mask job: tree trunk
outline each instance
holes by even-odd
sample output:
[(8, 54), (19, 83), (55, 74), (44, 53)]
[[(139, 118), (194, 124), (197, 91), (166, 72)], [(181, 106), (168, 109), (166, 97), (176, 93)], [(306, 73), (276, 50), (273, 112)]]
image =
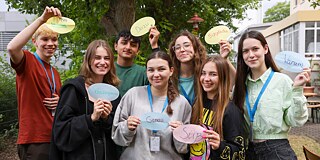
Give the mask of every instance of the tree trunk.
[(107, 36), (110, 36), (115, 35), (120, 31), (124, 29), (126, 29), (130, 30), (130, 28), (134, 22), (135, 20), (135, 0), (111, 0), (110, 3), (109, 7), (110, 7), (108, 12), (104, 15), (101, 21), (106, 31)]

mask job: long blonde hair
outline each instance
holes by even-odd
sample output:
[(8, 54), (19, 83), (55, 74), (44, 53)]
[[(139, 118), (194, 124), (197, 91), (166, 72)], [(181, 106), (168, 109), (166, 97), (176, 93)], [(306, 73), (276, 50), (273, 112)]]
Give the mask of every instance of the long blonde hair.
[[(210, 62), (211, 62), (215, 63), (217, 70), (218, 77), (219, 81), (218, 82), (218, 90), (216, 94), (215, 95), (214, 100), (209, 109), (214, 111), (213, 122), (212, 126), (215, 131), (220, 135), (221, 139), (223, 139), (223, 118), (226, 107), (227, 107), (230, 100), (229, 96), (230, 86), (231, 81), (230, 78), (229, 74), (230, 70), (229, 66), (226, 60), (224, 59), (219, 55), (215, 55), (211, 57), (210, 57), (202, 64), (200, 72), (203, 69), (204, 65)], [(199, 87), (196, 91), (197, 96), (193, 108), (191, 120), (191, 123), (196, 124), (202, 124), (203, 120), (203, 98), (206, 98), (207, 94), (203, 89), (202, 87)], [(198, 76), (197, 81), (198, 85), (201, 86), (200, 79)]]

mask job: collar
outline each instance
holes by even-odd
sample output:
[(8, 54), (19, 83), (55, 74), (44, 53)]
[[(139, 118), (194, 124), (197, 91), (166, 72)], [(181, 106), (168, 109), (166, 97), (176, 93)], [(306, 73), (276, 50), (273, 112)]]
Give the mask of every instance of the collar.
[(263, 74), (264, 75), (261, 75), (258, 79), (254, 80), (252, 79), (250, 74), (247, 75), (246, 84), (247, 86), (248, 81), (255, 82), (259, 81), (259, 80), (264, 84), (268, 78), (269, 74), (270, 74), (272, 69), (271, 68), (270, 66)]

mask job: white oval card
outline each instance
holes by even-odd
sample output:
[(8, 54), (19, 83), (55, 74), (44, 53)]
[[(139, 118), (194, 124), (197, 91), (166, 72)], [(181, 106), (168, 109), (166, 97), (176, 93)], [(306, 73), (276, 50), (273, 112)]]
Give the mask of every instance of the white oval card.
[(204, 134), (204, 132), (202, 131), (206, 130), (202, 127), (198, 125), (190, 124), (186, 124), (188, 125), (182, 125), (173, 130), (173, 134), (174, 138), (179, 141), (188, 144), (193, 144), (203, 142), (201, 141), (206, 140), (202, 137)]
[(59, 33), (60, 34), (68, 33), (68, 32), (72, 31), (75, 27), (75, 23), (72, 19), (65, 17), (52, 17), (48, 19), (46, 23), (47, 27), (55, 32)]
[(215, 27), (214, 27), (207, 32), (205, 36), (205, 42), (209, 44), (218, 44), (219, 42), (219, 41), (223, 40), (227, 40), (228, 38), (231, 34), (231, 32), (227, 26), (217, 26)]
[(298, 73), (302, 72), (304, 68), (309, 68), (310, 66), (310, 64), (303, 54), (299, 54), (295, 52), (289, 51), (285, 51), (278, 53), (275, 57), (275, 61), (278, 66), (287, 71), (292, 72)]
[(146, 128), (152, 130), (162, 130), (167, 128), (169, 124), (170, 118), (166, 114), (155, 112), (150, 112), (146, 113), (140, 117), (141, 125)]
[(89, 95), (96, 100), (100, 98), (101, 99), (111, 101), (115, 100), (119, 95), (119, 92), (117, 88), (111, 85), (104, 83), (96, 83), (90, 86), (89, 85), (88, 91)]
[(130, 31), (132, 35), (137, 37), (140, 36), (141, 36), (149, 32), (150, 27), (155, 25), (155, 21), (153, 17), (144, 17), (140, 19), (135, 22), (131, 27)]

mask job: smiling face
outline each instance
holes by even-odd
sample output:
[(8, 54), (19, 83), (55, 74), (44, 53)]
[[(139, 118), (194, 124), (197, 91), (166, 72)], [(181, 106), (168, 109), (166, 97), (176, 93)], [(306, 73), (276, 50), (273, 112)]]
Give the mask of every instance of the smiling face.
[(178, 60), (182, 63), (190, 62), (194, 58), (195, 54), (195, 52), (192, 43), (188, 37), (186, 36), (181, 36), (176, 39), (175, 44), (173, 47), (173, 49)]
[(255, 70), (261, 70), (262, 68), (266, 68), (265, 60), (265, 56), (268, 52), (268, 46), (262, 46), (261, 42), (259, 40), (252, 38), (248, 38), (243, 41), (243, 43), (242, 56), (244, 61), (249, 68)]
[(97, 48), (96, 51), (94, 58), (95, 59), (92, 59), (90, 64), (91, 68), (91, 69), (94, 74), (95, 79), (99, 78), (100, 79), (102, 80), (105, 74), (106, 75), (110, 70), (110, 55), (105, 48), (104, 48), (100, 46), (100, 47)]
[(202, 71), (201, 70), (200, 82), (204, 91), (207, 92), (208, 97), (212, 97), (212, 95), (216, 95), (215, 94), (218, 90), (219, 79), (218, 75), (218, 71), (215, 63), (210, 61), (204, 65)]
[(118, 41), (114, 44), (114, 47), (118, 54), (118, 58), (127, 59), (131, 59), (133, 60), (136, 56), (137, 55), (139, 50), (139, 46), (138, 42), (134, 42), (133, 39), (126, 38), (124, 37), (120, 37)]
[(154, 87), (158, 89), (166, 89), (168, 85), (168, 81), (170, 77), (173, 73), (173, 67), (170, 68), (168, 63), (166, 60), (159, 58), (153, 58), (155, 59), (150, 59), (147, 63), (147, 76), (150, 83), (152, 87)]

